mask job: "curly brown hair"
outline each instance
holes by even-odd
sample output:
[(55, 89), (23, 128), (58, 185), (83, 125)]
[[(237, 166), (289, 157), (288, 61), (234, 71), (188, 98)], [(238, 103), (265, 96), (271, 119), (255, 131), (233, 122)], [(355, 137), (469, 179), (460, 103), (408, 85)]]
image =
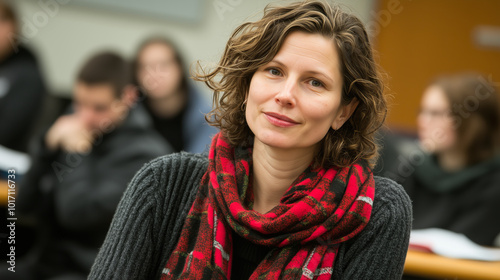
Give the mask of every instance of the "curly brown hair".
[(338, 51), (341, 63), (341, 73), (343, 77), (342, 106), (356, 99), (360, 102), (350, 119), (338, 130), (330, 129), (323, 139), (314, 163), (323, 166), (347, 166), (360, 159), (366, 159), (373, 165), (378, 155), (378, 148), (374, 134), (383, 123), (387, 112), (386, 100), (383, 94), (383, 84), (375, 62), (367, 33), (361, 21), (356, 17), (343, 11), (339, 7), (320, 1), (313, 0), (295, 3), (282, 7), (266, 6), (262, 19), (255, 22), (248, 22), (237, 27), (228, 41), (223, 55), (217, 66), (208, 73), (198, 74), (195, 79), (206, 83), (209, 88), (214, 91), (213, 101), (214, 109), (205, 117), (210, 124), (219, 128), (233, 145), (245, 144), (254, 135), (245, 121), (245, 113), (242, 107), (247, 97), (251, 80), (257, 69), (271, 61), (280, 49), (285, 39), (291, 32), (298, 31), (321, 35), (332, 40)]

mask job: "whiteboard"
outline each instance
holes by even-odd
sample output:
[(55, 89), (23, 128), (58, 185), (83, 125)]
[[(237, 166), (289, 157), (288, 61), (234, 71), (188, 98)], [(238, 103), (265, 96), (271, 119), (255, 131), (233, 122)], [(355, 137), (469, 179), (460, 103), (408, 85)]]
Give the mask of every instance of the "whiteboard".
[(202, 0), (73, 0), (68, 3), (75, 5), (86, 6), (95, 8), (126, 12), (146, 16), (150, 16), (162, 19), (175, 20), (193, 23), (197, 23), (201, 20), (206, 1)]

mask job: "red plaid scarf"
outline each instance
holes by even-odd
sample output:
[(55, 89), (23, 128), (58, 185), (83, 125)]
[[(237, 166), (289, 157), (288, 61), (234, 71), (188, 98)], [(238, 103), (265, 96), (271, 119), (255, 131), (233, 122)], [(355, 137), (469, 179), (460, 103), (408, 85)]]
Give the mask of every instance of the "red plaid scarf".
[(332, 168), (328, 169), (308, 167), (292, 184), (281, 199), (280, 204), (264, 215), (252, 210), (253, 193), (250, 182), (252, 149), (240, 147), (234, 148), (228, 143), (221, 133), (214, 137), (209, 154), (209, 166), (201, 181), (198, 193), (185, 221), (178, 244), (166, 263), (161, 279), (230, 279), (232, 255), (232, 231), (256, 244), (265, 245), (274, 247), (252, 274), (251, 279), (331, 279), (333, 267), (339, 244), (351, 238), (360, 232), (369, 221), (374, 195), (374, 182), (372, 172), (363, 161), (344, 168)]

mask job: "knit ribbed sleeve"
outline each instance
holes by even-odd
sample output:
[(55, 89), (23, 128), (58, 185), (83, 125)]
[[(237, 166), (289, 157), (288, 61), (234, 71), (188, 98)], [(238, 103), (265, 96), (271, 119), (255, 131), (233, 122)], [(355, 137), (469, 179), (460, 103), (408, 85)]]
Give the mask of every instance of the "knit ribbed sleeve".
[(392, 180), (380, 177), (375, 177), (376, 187), (372, 216), (366, 228), (356, 237), (339, 248), (339, 257), (336, 262), (333, 279), (351, 279), (362, 280), (366, 279), (375, 280), (392, 280), (401, 279), (408, 248), (410, 234), (412, 223), (412, 214), (411, 201), (403, 188)]
[(101, 248), (90, 273), (88, 279), (159, 279), (162, 266), (175, 246), (183, 225), (183, 219), (178, 217), (185, 216), (191, 205), (196, 193), (201, 178), (206, 170), (207, 164), (206, 156), (183, 153), (179, 153), (158, 158), (147, 164), (135, 175), (124, 194), (119, 204), (106, 238)]

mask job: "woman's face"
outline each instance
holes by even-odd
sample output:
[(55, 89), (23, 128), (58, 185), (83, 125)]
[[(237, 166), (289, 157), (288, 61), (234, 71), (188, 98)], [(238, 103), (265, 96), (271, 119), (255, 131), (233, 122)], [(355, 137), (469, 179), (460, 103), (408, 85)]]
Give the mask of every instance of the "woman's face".
[(138, 80), (141, 86), (145, 91), (148, 97), (152, 99), (155, 99), (167, 97), (175, 93), (180, 87), (182, 76), (181, 70), (175, 58), (174, 50), (170, 47), (162, 43), (153, 43), (143, 48), (139, 54), (137, 59), (138, 63)]
[(265, 144), (273, 147), (290, 149), (291, 148), (309, 149), (313, 152), (320, 141), (324, 138), (330, 127), (337, 129), (347, 120), (355, 107), (354, 102), (346, 106), (341, 106), (342, 78), (337, 50), (332, 40), (317, 34), (310, 34), (297, 31), (288, 35), (279, 51), (272, 61), (258, 69), (253, 76), (250, 84), (246, 109), (246, 120), (255, 137), (255, 141), (260, 141)]
[(422, 99), (420, 112), (417, 120), (418, 124), (418, 135), (423, 148), (430, 152), (439, 153), (453, 148), (456, 141), (456, 132), (453, 126), (453, 120), (451, 115), (451, 107), (442, 89), (436, 86), (430, 86), (424, 93)]

